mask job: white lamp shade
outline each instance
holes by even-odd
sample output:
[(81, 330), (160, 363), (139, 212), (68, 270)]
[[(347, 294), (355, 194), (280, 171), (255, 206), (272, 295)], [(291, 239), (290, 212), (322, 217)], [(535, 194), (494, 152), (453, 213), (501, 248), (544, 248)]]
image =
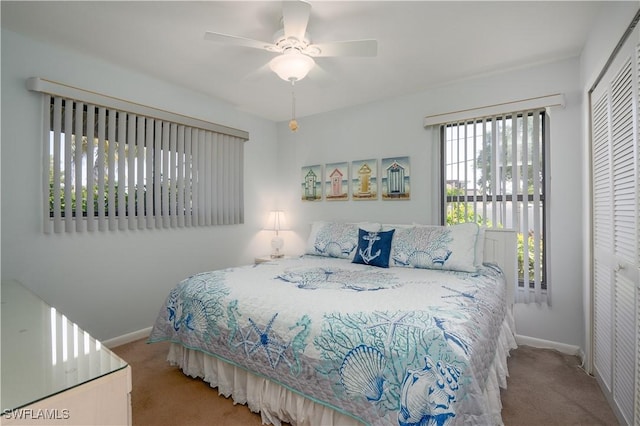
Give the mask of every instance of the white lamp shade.
[(282, 79), (286, 81), (298, 81), (304, 78), (315, 64), (314, 60), (312, 58), (301, 53), (296, 50), (291, 50), (272, 59), (269, 64), (271, 69)]
[(270, 212), (266, 223), (264, 229), (269, 230), (276, 231), (276, 233), (281, 230), (287, 230), (288, 228), (286, 221), (284, 212), (279, 210)]

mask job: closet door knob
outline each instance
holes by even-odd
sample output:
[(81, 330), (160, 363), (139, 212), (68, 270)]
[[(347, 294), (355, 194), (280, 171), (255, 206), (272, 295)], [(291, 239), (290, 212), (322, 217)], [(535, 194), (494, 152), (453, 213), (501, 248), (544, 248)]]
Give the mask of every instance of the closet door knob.
[(614, 267), (614, 271), (617, 272), (621, 270), (625, 269), (625, 265), (619, 263)]

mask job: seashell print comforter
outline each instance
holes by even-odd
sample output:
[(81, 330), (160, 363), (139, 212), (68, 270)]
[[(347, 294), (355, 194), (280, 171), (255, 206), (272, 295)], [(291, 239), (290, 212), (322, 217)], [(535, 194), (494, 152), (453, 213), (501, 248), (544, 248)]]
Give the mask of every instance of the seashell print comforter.
[(487, 424), (491, 422), (483, 392), (489, 369), (494, 357), (502, 324), (506, 314), (506, 294), (504, 277), (498, 266), (488, 265), (473, 273), (394, 267), (386, 269), (352, 263), (348, 260), (307, 255), (302, 257), (196, 274), (184, 280), (171, 290), (155, 322), (149, 342), (170, 341), (206, 353), (270, 379), (312, 400), (330, 407), (371, 425), (414, 425)]

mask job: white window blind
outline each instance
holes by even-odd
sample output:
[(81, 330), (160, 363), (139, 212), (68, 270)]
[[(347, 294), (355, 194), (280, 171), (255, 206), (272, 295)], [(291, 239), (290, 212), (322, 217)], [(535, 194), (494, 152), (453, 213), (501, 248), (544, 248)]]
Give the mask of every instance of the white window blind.
[(452, 224), (472, 221), (490, 228), (515, 229), (518, 233), (518, 284), (515, 294), (517, 303), (548, 302), (544, 247), (545, 235), (545, 125), (546, 117), (544, 107), (481, 117), (441, 123), (442, 183), (442, 223)]
[(32, 78), (29, 83), (30, 89), (44, 92), (43, 159), (44, 231), (48, 233), (207, 226), (244, 223), (243, 185), (243, 146), (249, 135), (245, 132), (139, 105), (54, 83)]

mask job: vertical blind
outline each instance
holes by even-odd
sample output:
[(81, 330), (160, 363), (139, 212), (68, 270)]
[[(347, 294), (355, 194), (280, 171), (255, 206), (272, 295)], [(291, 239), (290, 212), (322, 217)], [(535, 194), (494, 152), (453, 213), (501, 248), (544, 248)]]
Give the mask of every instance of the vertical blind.
[(518, 233), (518, 274), (514, 301), (524, 303), (549, 303), (549, 298), (545, 259), (546, 232), (545, 219), (547, 192), (545, 174), (546, 152), (545, 147), (548, 137), (546, 107), (564, 105), (563, 95), (553, 95), (498, 105), (425, 117), (425, 126), (438, 126), (440, 130), (442, 166), (442, 223), (452, 224), (472, 221), (486, 227), (513, 229)]
[(243, 184), (243, 146), (249, 136), (240, 131), (225, 133), (193, 125), (170, 120), (172, 116), (158, 117), (44, 92), (43, 167), (44, 232), (49, 233), (206, 226), (244, 223)]
[(445, 223), (452, 224), (472, 221), (486, 227), (495, 228), (515, 229), (518, 234), (518, 287), (515, 294), (517, 302), (542, 302), (546, 296), (546, 284), (544, 280), (543, 236), (544, 222), (544, 165), (542, 125), (545, 110), (515, 112), (502, 116), (481, 118), (469, 121), (442, 124), (444, 188), (443, 213)]

